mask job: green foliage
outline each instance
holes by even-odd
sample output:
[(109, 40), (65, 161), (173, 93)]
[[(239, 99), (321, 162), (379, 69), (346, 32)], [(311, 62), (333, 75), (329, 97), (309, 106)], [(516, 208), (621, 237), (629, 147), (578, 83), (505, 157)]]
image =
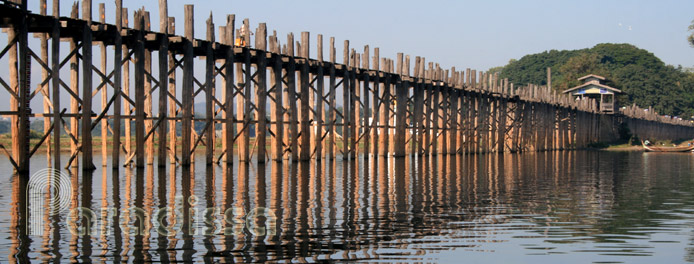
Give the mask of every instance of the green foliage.
[[(527, 55), (518, 60), (513, 60), (500, 69), (500, 76), (518, 85), (532, 84), (546, 85), (546, 67), (552, 67), (552, 88), (559, 91), (580, 85), (578, 78), (590, 74), (595, 74), (607, 78), (606, 84), (624, 91), (617, 98), (620, 105), (628, 105), (635, 104), (641, 107), (647, 107), (652, 106), (658, 113), (689, 118), (694, 114), (694, 73), (689, 69), (667, 65), (654, 55), (647, 51), (628, 44), (619, 44), (603, 43), (587, 49), (573, 50), (551, 50), (536, 54)], [(690, 28), (694, 32), (694, 24)]]

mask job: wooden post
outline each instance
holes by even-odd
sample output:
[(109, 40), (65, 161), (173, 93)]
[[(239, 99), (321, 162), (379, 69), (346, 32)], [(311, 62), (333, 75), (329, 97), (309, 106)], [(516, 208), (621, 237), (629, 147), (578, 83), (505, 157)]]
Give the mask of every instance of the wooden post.
[[(158, 143), (158, 166), (163, 167), (165, 166), (167, 154), (166, 135), (167, 131), (167, 121), (163, 121), (167, 118), (167, 104), (168, 94), (167, 89), (169, 89), (168, 70), (169, 70), (168, 59), (168, 32), (169, 34), (168, 26), (169, 22), (168, 13), (167, 0), (159, 0), (159, 31), (164, 34), (160, 41), (160, 45), (158, 53), (159, 71), (159, 103), (158, 114), (161, 121), (159, 122), (158, 131), (159, 138)], [(174, 122), (173, 130), (175, 131), (175, 124)]]
[(502, 153), (505, 151), (506, 136), (507, 128), (507, 108), (509, 103), (504, 92), (507, 90), (508, 80), (506, 79), (501, 80), (501, 89), (500, 96), (498, 100), (498, 105), (497, 109), (498, 113), (497, 116), (498, 120), (497, 125), (497, 152)]
[[(150, 74), (145, 75), (144, 90), (144, 132), (147, 133), (153, 129), (152, 110), (153, 106), (152, 97), (152, 52), (143, 45), (144, 49), (144, 71)], [(146, 165), (152, 165), (154, 161), (154, 135), (152, 134), (145, 139), (145, 145)], [(143, 10), (144, 20), (143, 29), (147, 32), (151, 31), (151, 26), (149, 12)]]
[(351, 126), (350, 135), (351, 136), (350, 143), (350, 157), (354, 160), (358, 154), (359, 150), (359, 146), (358, 144), (361, 127), (360, 114), (360, 85), (356, 75), (359, 65), (359, 55), (353, 48), (351, 51), (351, 60), (350, 65), (352, 66), (350, 69), (350, 95), (351, 99), (350, 110), (350, 122)]
[[(423, 141), (424, 149), (424, 155), (429, 156), (431, 152), (432, 140), (432, 117), (433, 91), (432, 87), (433, 69), (433, 63), (429, 62), (428, 69), (424, 69), (424, 89), (423, 93), (425, 94), (424, 117), (424, 143)], [(424, 58), (421, 64), (425, 63)], [(421, 67), (425, 68), (424, 66)]]
[[(126, 155), (131, 156), (132, 154), (132, 142), (131, 137), (132, 133), (131, 124), (132, 107), (129, 100), (126, 100), (123, 105), (125, 112), (126, 117), (124, 121), (125, 137), (125, 149)], [(130, 63), (133, 58), (124, 61), (122, 71), (123, 76), (122, 77), (122, 92), (124, 96), (130, 97)], [(122, 26), (128, 27), (128, 9), (123, 7), (122, 18)], [(129, 54), (129, 47), (124, 44), (121, 46), (122, 52), (122, 57), (126, 59)]]
[[(108, 153), (107, 149), (108, 147), (108, 120), (109, 119), (105, 118), (100, 121), (101, 135), (101, 145), (102, 163), (102, 167), (107, 166), (108, 161), (107, 157)], [(107, 73), (107, 66), (106, 43), (102, 42), (100, 44), (101, 65), (100, 70), (103, 73)], [(101, 88), (101, 112), (106, 110), (106, 105), (108, 102), (108, 92), (107, 85)], [(101, 24), (105, 24), (105, 4), (100, 2), (99, 7), (99, 20)], [(106, 82), (106, 78), (102, 78), (102, 82)]]
[(116, 0), (116, 11), (115, 24), (118, 33), (114, 35), (114, 50), (113, 79), (114, 87), (113, 116), (111, 154), (112, 163), (111, 167), (115, 169), (119, 167), (120, 161), (120, 157), (121, 137), (120, 133), (121, 125), (121, 86), (122, 80), (121, 76), (122, 54), (122, 38), (120, 34), (122, 27), (123, 10), (122, 9), (122, 0)]
[(182, 106), (181, 115), (182, 128), (181, 149), (181, 165), (188, 166), (191, 164), (191, 123), (193, 116), (192, 110), (193, 98), (193, 86), (194, 56), (193, 52), (194, 32), (193, 20), (194, 18), (194, 5), (184, 5), (184, 11), (185, 18), (184, 25), (184, 47), (182, 91), (181, 102)]
[(434, 63), (430, 63), (430, 67), (432, 70), (431, 78), (433, 83), (432, 86), (432, 98), (431, 107), (432, 125), (431, 154), (435, 156), (439, 153), (440, 149), (439, 150), (440, 123), (439, 118), (441, 114), (440, 109), (440, 100), (441, 102), (440, 93), (441, 88), (440, 85), (440, 80), (441, 80), (439, 67), (433, 68)]
[(225, 37), (223, 40), (228, 46), (226, 50), (224, 64), (225, 62), (224, 75), (224, 112), (223, 141), (224, 142), (223, 149), (225, 153), (225, 162), (230, 165), (233, 161), (234, 145), (234, 136), (233, 129), (235, 120), (233, 110), (233, 98), (235, 93), (234, 82), (234, 49), (235, 15), (227, 15), (227, 21), (225, 29)]
[(215, 88), (214, 73), (216, 65), (215, 64), (215, 57), (213, 47), (213, 43), (215, 42), (213, 16), (210, 11), (210, 16), (206, 22), (207, 26), (206, 42), (206, 53), (205, 60), (206, 64), (205, 87), (205, 102), (206, 124), (207, 129), (205, 130), (206, 148), (206, 164), (209, 165), (214, 162), (215, 136), (216, 128), (214, 118), (214, 103), (213, 101), (215, 93)]
[(333, 36), (330, 39), (329, 54), (330, 58), (329, 71), (329, 100), (328, 117), (329, 115), (328, 132), (327, 153), (329, 157), (329, 160), (333, 160), (335, 157), (335, 147), (336, 143), (335, 138), (336, 106), (335, 96), (336, 92), (336, 75), (335, 70), (336, 56), (336, 52), (334, 44), (335, 40)]
[[(272, 63), (272, 69), (270, 75), (270, 86), (274, 88), (274, 101), (271, 101), (271, 112), (272, 130), (275, 135), (274, 140), (271, 145), (272, 153), (272, 160), (276, 161), (280, 161), (283, 159), (284, 145), (284, 113), (283, 94), (282, 71), (282, 61), (281, 56), (273, 56)], [(279, 44), (277, 40), (277, 37), (274, 33), (270, 38), (270, 50), (276, 54), (280, 54)]]
[(311, 155), (311, 137), (310, 114), (309, 116), (310, 108), (309, 94), (311, 91), (309, 84), (309, 49), (310, 45), (309, 41), (310, 37), (309, 32), (301, 32), (301, 47), (299, 56), (303, 58), (303, 62), (300, 66), (300, 73), (299, 77), (300, 89), (300, 124), (301, 128), (300, 147), (300, 160), (305, 161), (309, 160)]
[(370, 78), (369, 74), (370, 70), (370, 52), (369, 47), (367, 44), (364, 48), (364, 51), (362, 59), (362, 69), (365, 70), (361, 73), (361, 77), (363, 80), (363, 91), (362, 93), (364, 110), (363, 108), (363, 121), (362, 119), (363, 133), (362, 140), (364, 148), (363, 153), (364, 153), (363, 158), (367, 159), (370, 153), (371, 125), (369, 121), (370, 93)]
[(82, 116), (82, 150), (83, 170), (91, 170), (95, 169), (92, 156), (92, 141), (91, 130), (92, 122), (91, 118), (92, 112), (92, 45), (91, 18), (91, 0), (83, 0), (83, 18), (86, 22), (83, 28), (82, 50), (83, 72)]
[(266, 156), (266, 144), (267, 122), (266, 115), (267, 93), (266, 80), (267, 68), (266, 55), (265, 51), (267, 50), (267, 31), (265, 23), (260, 23), (258, 28), (257, 28), (255, 40), (255, 47), (257, 50), (257, 71), (256, 80), (257, 120), (256, 138), (257, 152), (257, 163), (264, 163)]
[[(74, 95), (79, 95), (79, 61), (78, 56), (75, 54), (70, 57), (70, 89)], [(71, 104), (70, 113), (74, 115), (70, 119), (70, 132), (77, 140), (79, 137), (79, 108), (80, 108), (78, 99), (71, 95)], [(71, 140), (71, 156), (75, 156), (78, 151), (78, 142)], [(78, 4), (74, 3), (72, 7), (71, 18), (78, 19)], [(70, 50), (73, 51), (78, 48), (78, 41), (73, 37), (70, 41)], [(10, 67), (10, 76), (13, 76), (12, 71), (13, 67)], [(10, 60), (12, 57), (12, 51), (15, 49), (10, 49)], [(17, 84), (10, 83), (11, 86), (16, 86)], [(14, 151), (14, 144), (13, 147), (13, 153), (19, 153)], [(8, 36), (9, 39), (12, 36)], [(16, 109), (16, 103), (14, 107)], [(16, 145), (19, 142), (15, 142)], [(15, 72), (15, 76), (17, 76)], [(78, 166), (76, 162), (76, 166)], [(15, 71), (16, 73), (16, 66)]]
[(21, 15), (17, 24), (8, 30), (8, 41), (12, 41), (17, 36), (17, 42), (11, 46), (9, 55), (10, 71), (10, 85), (18, 95), (18, 99), (11, 99), (11, 111), (18, 111), (17, 116), (12, 118), (11, 129), (13, 140), (12, 148), (14, 159), (17, 163), (17, 172), (27, 176), (29, 171), (29, 159), (30, 155), (29, 148), (29, 129), (30, 99), (29, 95), (31, 91), (29, 81), (30, 61), (28, 46), (28, 32), (26, 20), (27, 8), (27, 1), (20, 1)]
[(447, 154), (455, 154), (457, 151), (458, 123), (457, 125), (458, 115), (458, 103), (459, 91), (456, 86), (457, 77), (457, 73), (455, 70), (455, 66), (451, 70), (452, 78), (454, 80), (450, 81), (449, 90), (448, 102), (449, 100), (448, 119), (449, 119), (448, 126), (449, 130), (448, 135), (448, 145)]
[(383, 75), (384, 80), (379, 83), (379, 90), (381, 94), (381, 102), (379, 122), (379, 128), (380, 132), (378, 136), (379, 140), (378, 146), (379, 156), (387, 156), (389, 151), (389, 144), (388, 140), (389, 128), (390, 89), (390, 80), (389, 75), (387, 72), (389, 68), (386, 58), (381, 58), (380, 71)]
[(373, 66), (372, 71), (375, 72), (373, 83), (373, 93), (374, 97), (373, 99), (372, 122), (372, 137), (373, 147), (372, 152), (374, 156), (380, 155), (379, 140), (380, 142), (380, 133), (382, 124), (380, 120), (380, 117), (383, 105), (382, 98), (380, 91), (382, 91), (382, 84), (380, 84), (380, 74), (379, 67), (380, 63), (379, 52), (379, 48), (375, 48), (374, 51), (373, 62)]
[[(43, 119), (44, 125), (43, 133), (46, 134), (51, 133), (51, 119), (49, 114), (50, 112), (50, 97), (47, 79), (49, 75), (49, 69), (42, 67), (41, 70), (41, 80), (44, 80), (37, 89), (39, 89), (44, 98), (43, 103), (43, 113), (46, 114)], [(49, 63), (48, 52), (48, 43), (49, 33), (41, 33), (39, 36), (41, 48), (41, 60), (47, 64)], [(48, 166), (51, 166), (51, 155), (53, 147), (51, 144), (51, 137), (47, 137), (45, 142), (46, 146), (46, 157)], [(40, 0), (40, 15), (47, 16), (47, 0)], [(106, 158), (104, 154), (104, 161)]]
[(289, 140), (291, 156), (291, 160), (295, 161), (299, 160), (298, 137), (298, 115), (297, 110), (295, 76), (296, 76), (294, 54), (294, 39), (293, 34), (289, 33), (287, 41), (287, 53), (289, 61), (287, 67), (287, 96), (285, 97), (289, 104), (289, 117), (290, 121), (289, 126), (290, 137)]
[[(59, 0), (53, 0), (53, 21), (51, 39), (51, 66), (52, 72), (51, 77), (53, 98), (53, 120), (54, 124), (53, 131), (53, 145), (54, 143), (53, 152), (53, 169), (61, 169), (61, 140), (60, 136), (62, 127), (60, 100), (60, 93), (61, 89), (60, 80), (60, 33), (59, 12)], [(118, 79), (116, 79), (118, 84), (120, 83)], [(114, 73), (114, 79), (116, 76)]]
[(144, 75), (145, 65), (144, 30), (144, 10), (138, 10), (135, 14), (135, 29), (139, 31), (136, 32), (136, 41), (134, 49), (135, 61), (135, 97), (136, 141), (136, 167), (145, 167), (145, 154), (144, 150), (145, 144), (145, 130), (143, 125), (145, 117), (145, 73)]
[[(170, 50), (168, 55), (169, 65), (168, 85), (169, 103), (169, 117), (177, 117), (178, 115), (176, 100), (177, 89), (176, 78), (175, 51)], [(169, 150), (170, 156), (169, 163), (173, 164), (177, 162), (177, 158), (176, 156), (178, 144), (177, 143), (177, 121), (173, 119), (169, 121)], [(168, 28), (167, 30), (169, 35), (175, 35), (175, 17), (168, 17)], [(226, 75), (228, 79), (229, 75)]]
[(323, 154), (322, 135), (323, 137), (324, 123), (323, 119), (324, 113), (324, 74), (323, 69), (324, 65), (323, 60), (323, 36), (320, 34), (318, 34), (317, 39), (317, 56), (318, 64), (316, 77), (317, 79), (316, 83), (315, 110), (316, 114), (314, 116), (316, 131), (314, 136), (315, 146), (316, 147), (315, 154), (316, 159), (320, 160)]
[(395, 124), (394, 147), (395, 148), (394, 155), (396, 157), (404, 157), (406, 154), (406, 120), (408, 88), (409, 88), (407, 83), (403, 82), (403, 53), (397, 53), (396, 65), (397, 75), (400, 76), (400, 80), (395, 80), (396, 94), (395, 119), (396, 124)]
[(350, 96), (351, 95), (350, 88), (350, 76), (349, 69), (350, 71), (349, 52), (349, 41), (345, 39), (344, 43), (343, 58), (343, 77), (342, 81), (343, 95), (343, 113), (342, 111), (343, 119), (343, 127), (342, 131), (343, 133), (342, 137), (343, 145), (343, 160), (347, 160), (349, 156), (350, 148), (350, 141), (351, 137), (349, 136), (350, 126), (353, 124), (350, 124), (350, 108), (351, 103)]
[(413, 124), (413, 135), (415, 139), (415, 143), (413, 144), (412, 153), (413, 154), (421, 155), (423, 151), (423, 129), (422, 119), (424, 104), (424, 95), (422, 85), (422, 59), (418, 55), (415, 59), (414, 73), (415, 81), (413, 89), (414, 103), (414, 109), (413, 113), (414, 117)]

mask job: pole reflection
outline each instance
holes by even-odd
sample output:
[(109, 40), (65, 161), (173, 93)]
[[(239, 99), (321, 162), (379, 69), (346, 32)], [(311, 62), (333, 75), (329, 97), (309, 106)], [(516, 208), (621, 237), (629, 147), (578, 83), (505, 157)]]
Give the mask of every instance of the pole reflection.
[[(41, 215), (43, 235), (35, 237), (27, 236), (27, 182), (21, 177), (12, 177), (8, 261), (14, 263), (26, 259), (44, 262), (59, 262), (65, 257), (72, 261), (123, 262), (192, 262), (221, 263), (281, 261), (294, 262), (402, 260), (426, 261), (427, 254), (453, 248), (473, 249), (482, 252), (491, 251), (489, 244), (508, 243), (507, 234), (523, 230), (525, 236), (535, 236), (567, 243), (579, 243), (580, 239), (605, 243), (623, 239), (600, 235), (612, 232), (610, 221), (621, 221), (649, 226), (661, 225), (657, 219), (630, 219), (634, 213), (667, 219), (667, 215), (649, 211), (647, 206), (664, 202), (651, 197), (669, 185), (688, 181), (686, 177), (653, 179), (647, 175), (686, 167), (666, 169), (652, 164), (639, 177), (629, 177), (619, 172), (626, 168), (612, 165), (632, 162), (624, 157), (601, 153), (559, 151), (524, 154), (415, 156), (402, 158), (372, 157), (347, 161), (326, 160), (314, 162), (252, 164), (243, 162), (209, 166), (169, 167), (123, 168), (90, 172), (73, 169), (68, 171), (74, 192), (69, 204), (71, 213), (51, 214), (49, 209)], [(75, 218), (73, 212), (87, 209), (96, 213), (96, 223), (83, 214)], [(50, 209), (53, 189), (49, 189), (42, 201)], [(621, 236), (646, 235), (648, 231), (630, 230)], [(619, 201), (635, 198), (640, 204), (626, 204)], [(535, 248), (531, 242), (520, 248)], [(75, 219), (74, 226), (67, 222), (71, 217)], [(601, 218), (609, 214), (613, 219)]]

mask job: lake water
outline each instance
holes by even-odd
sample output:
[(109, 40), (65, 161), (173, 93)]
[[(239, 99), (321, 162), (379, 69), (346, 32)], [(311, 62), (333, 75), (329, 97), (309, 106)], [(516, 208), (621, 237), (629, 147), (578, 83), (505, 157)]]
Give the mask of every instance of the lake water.
[[(131, 262), (149, 261), (156, 262), (318, 262), (323, 261), (480, 263), (484, 262), (523, 263), (655, 263), (694, 262), (694, 154), (627, 152), (566, 151), (560, 152), (419, 158), (384, 158), (350, 161), (341, 160), (304, 163), (241, 164), (204, 166), (204, 155), (197, 155), (197, 163), (189, 169), (172, 166), (143, 168), (98, 169), (90, 174), (64, 170), (73, 193), (65, 200), (67, 209), (52, 215), (56, 195), (49, 194), (27, 199), (27, 183), (11, 174), (11, 166), (4, 158), (0, 162), (0, 169), (8, 173), (0, 176), (0, 254), (2, 263), (28, 260), (42, 262), (58, 259), (62, 261)], [(46, 166), (46, 156), (32, 158), (32, 173)], [(92, 220), (93, 229), (86, 228), (89, 216)], [(94, 164), (102, 164), (97, 156)]]

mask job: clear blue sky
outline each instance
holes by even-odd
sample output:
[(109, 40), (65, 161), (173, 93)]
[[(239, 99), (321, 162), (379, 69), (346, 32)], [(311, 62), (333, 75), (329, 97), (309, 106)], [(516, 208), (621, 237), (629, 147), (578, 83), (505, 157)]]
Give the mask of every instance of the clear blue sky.
[[(216, 26), (224, 25), (226, 14), (236, 13), (237, 25), (245, 18), (249, 18), (253, 29), (260, 22), (266, 22), (269, 30), (277, 30), (282, 43), (286, 42), (286, 33), (293, 32), (310, 31), (313, 42), (317, 33), (323, 34), (327, 45), (328, 36), (335, 36), (340, 60), (343, 39), (349, 39), (352, 47), (363, 52), (363, 46), (380, 47), (382, 56), (394, 57), (397, 52), (423, 57), (446, 66), (468, 67), (481, 70), (505, 64), (511, 59), (518, 59), (524, 55), (554, 49), (577, 49), (591, 47), (599, 43), (629, 43), (652, 52), (666, 63), (688, 67), (694, 66), (694, 50), (686, 43), (687, 27), (694, 17), (694, 1), (676, 0), (647, 1), (603, 0), (562, 1), (554, 0), (506, 1), (463, 1), (441, 0), (419, 1), (382, 1), (254, 0), (250, 1), (224, 0), (190, 1), (169, 0), (169, 14), (177, 18), (177, 34), (183, 34), (183, 4), (195, 4), (196, 38), (205, 38), (204, 23), (212, 10)], [(158, 0), (138, 1), (125, 0), (123, 5), (131, 11), (143, 5), (152, 13), (154, 21), (158, 21)], [(113, 22), (113, 1), (106, 1), (107, 21)], [(63, 0), (60, 13), (67, 16), (71, 4)], [(93, 1), (95, 18), (97, 11), (96, 7), (100, 1)], [(35, 11), (39, 1), (31, 1)], [(159, 28), (156, 22), (152, 28)]]
[[(302, 31), (311, 31), (311, 56), (315, 57), (316, 34), (323, 33), (326, 59), (329, 36), (336, 37), (338, 62), (342, 61), (342, 42), (349, 39), (352, 47), (362, 53), (364, 45), (381, 48), (381, 57), (395, 58), (396, 52), (426, 57), (427, 62), (439, 62), (444, 69), (455, 65), (457, 69), (471, 68), (479, 70), (504, 65), (511, 59), (518, 59), (525, 55), (553, 49), (579, 49), (591, 47), (599, 43), (629, 43), (652, 52), (667, 64), (694, 67), (694, 48), (690, 48), (686, 40), (688, 26), (694, 17), (694, 1), (674, 0), (648, 1), (606, 0), (565, 1), (561, 0), (497, 1), (463, 1), (441, 0), (419, 1), (356, 1), (282, 0), (225, 1), (219, 0), (197, 1), (169, 0), (169, 15), (176, 17), (178, 35), (183, 35), (183, 12), (185, 4), (195, 4), (195, 37), (205, 39), (205, 21), (213, 10), (215, 26), (224, 26), (227, 14), (236, 14), (237, 28), (244, 18), (249, 18), (253, 29), (261, 22), (267, 22), (269, 33), (276, 29), (281, 43), (286, 43), (286, 34), (294, 31), (297, 41)], [(158, 30), (158, 0), (135, 1), (123, 0), (131, 18), (133, 11), (143, 5), (151, 12), (153, 29)], [(114, 0), (106, 2), (106, 21), (113, 24), (115, 15)], [(40, 65), (33, 63), (32, 88), (40, 82)], [(72, 2), (62, 1), (60, 15), (68, 17)], [(31, 105), (35, 112), (40, 112), (42, 101), (34, 98)], [(98, 4), (105, 1), (94, 0), (93, 18), (98, 19)], [(30, 1), (29, 8), (38, 14), (38, 1)], [(61, 101), (62, 108), (69, 106), (69, 99), (64, 92)], [(99, 66), (98, 47), (94, 47), (94, 64)], [(30, 37), (30, 46), (38, 51), (36, 39)], [(0, 91), (0, 100), (7, 102), (9, 95)], [(95, 97), (93, 108), (100, 109), (100, 98)], [(67, 54), (67, 43), (62, 43), (61, 55)], [(8, 71), (0, 67), (0, 77), (6, 78)], [(61, 77), (69, 80), (66, 66), (61, 73)], [(0, 34), (0, 43), (7, 43), (6, 34)], [(0, 65), (7, 65), (7, 56), (0, 60)], [(48, 10), (52, 9), (52, 0), (48, 0)], [(9, 110), (9, 105), (5, 104), (0, 110)], [(112, 58), (112, 48), (107, 55)], [(203, 67), (201, 61), (196, 67)]]

